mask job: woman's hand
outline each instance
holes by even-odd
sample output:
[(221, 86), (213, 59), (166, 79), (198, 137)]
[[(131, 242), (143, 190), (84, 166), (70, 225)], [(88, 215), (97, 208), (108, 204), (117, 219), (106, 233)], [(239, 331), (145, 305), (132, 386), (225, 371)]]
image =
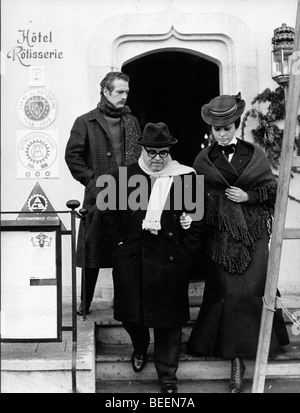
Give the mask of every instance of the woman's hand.
[(229, 200), (230, 200), (233, 202), (240, 203), (247, 202), (249, 198), (248, 194), (246, 192), (239, 188), (237, 187), (231, 186), (225, 190), (225, 194)]
[(190, 216), (183, 212), (181, 216), (180, 217), (180, 223), (183, 229), (189, 229), (191, 225), (192, 221), (192, 218)]

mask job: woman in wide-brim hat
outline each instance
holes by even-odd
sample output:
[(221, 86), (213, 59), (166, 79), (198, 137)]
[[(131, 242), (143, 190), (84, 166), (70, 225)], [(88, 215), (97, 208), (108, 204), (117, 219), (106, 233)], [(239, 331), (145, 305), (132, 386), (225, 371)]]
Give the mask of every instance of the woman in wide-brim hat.
[[(276, 195), (276, 180), (263, 150), (257, 146), (235, 137), (245, 106), (245, 102), (239, 93), (237, 96), (226, 95), (218, 96), (202, 107), (202, 118), (210, 127), (213, 143), (201, 151), (196, 158), (193, 166), (198, 175), (204, 175), (205, 205), (204, 222), (206, 227), (205, 250), (208, 263), (203, 301), (197, 320), (187, 345), (190, 352), (230, 359), (232, 363), (229, 391), (235, 393), (242, 391), (245, 366), (243, 358), (255, 358), (258, 343), (261, 315), (269, 251), (268, 246)], [(282, 314), (277, 311), (275, 315), (270, 348), (271, 353), (277, 351), (281, 345), (288, 344), (289, 340)]]

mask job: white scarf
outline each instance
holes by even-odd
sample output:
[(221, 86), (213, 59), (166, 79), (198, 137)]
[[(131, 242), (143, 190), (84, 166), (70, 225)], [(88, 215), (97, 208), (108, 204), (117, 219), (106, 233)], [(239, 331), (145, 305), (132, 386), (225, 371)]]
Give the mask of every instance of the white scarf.
[(173, 177), (184, 174), (195, 172), (193, 168), (183, 165), (178, 162), (171, 159), (163, 170), (156, 172), (151, 171), (146, 164), (142, 154), (137, 162), (142, 170), (151, 177), (155, 177), (157, 178), (152, 188), (147, 210), (145, 218), (142, 224), (142, 228), (149, 231), (153, 234), (157, 235), (159, 230), (161, 229), (161, 224), (160, 222), (163, 209), (173, 182)]

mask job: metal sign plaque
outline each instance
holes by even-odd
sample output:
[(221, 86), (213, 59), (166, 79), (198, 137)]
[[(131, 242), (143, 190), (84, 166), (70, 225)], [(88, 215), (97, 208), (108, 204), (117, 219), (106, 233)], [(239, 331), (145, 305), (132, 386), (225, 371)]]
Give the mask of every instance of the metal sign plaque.
[(22, 124), (29, 128), (34, 129), (43, 129), (47, 127), (53, 123), (56, 118), (58, 114), (58, 103), (55, 97), (46, 89), (43, 87), (41, 88), (34, 88), (30, 89), (23, 94), (20, 98), (17, 104), (17, 114), (19, 119)]
[(41, 87), (45, 86), (45, 72), (43, 67), (30, 67), (29, 72), (29, 86), (32, 87), (36, 87), (40, 86)]
[(28, 131), (17, 131), (17, 178), (59, 178), (58, 151), (58, 130), (48, 130), (47, 133), (40, 131), (28, 133)]

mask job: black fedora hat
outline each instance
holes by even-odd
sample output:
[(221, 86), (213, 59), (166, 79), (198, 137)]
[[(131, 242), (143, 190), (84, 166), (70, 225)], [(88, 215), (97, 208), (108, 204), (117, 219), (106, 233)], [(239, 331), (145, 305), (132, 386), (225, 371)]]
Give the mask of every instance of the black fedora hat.
[(163, 147), (170, 146), (175, 144), (179, 141), (170, 135), (169, 130), (166, 124), (161, 122), (157, 123), (152, 123), (150, 122), (145, 125), (143, 132), (143, 136), (135, 141), (142, 146), (155, 147)]
[(202, 107), (201, 114), (204, 121), (208, 124), (212, 126), (225, 126), (235, 122), (239, 118), (243, 112), (245, 108), (245, 101), (241, 97), (240, 92), (237, 96), (227, 95), (222, 95), (217, 97), (213, 99), (207, 104)]

